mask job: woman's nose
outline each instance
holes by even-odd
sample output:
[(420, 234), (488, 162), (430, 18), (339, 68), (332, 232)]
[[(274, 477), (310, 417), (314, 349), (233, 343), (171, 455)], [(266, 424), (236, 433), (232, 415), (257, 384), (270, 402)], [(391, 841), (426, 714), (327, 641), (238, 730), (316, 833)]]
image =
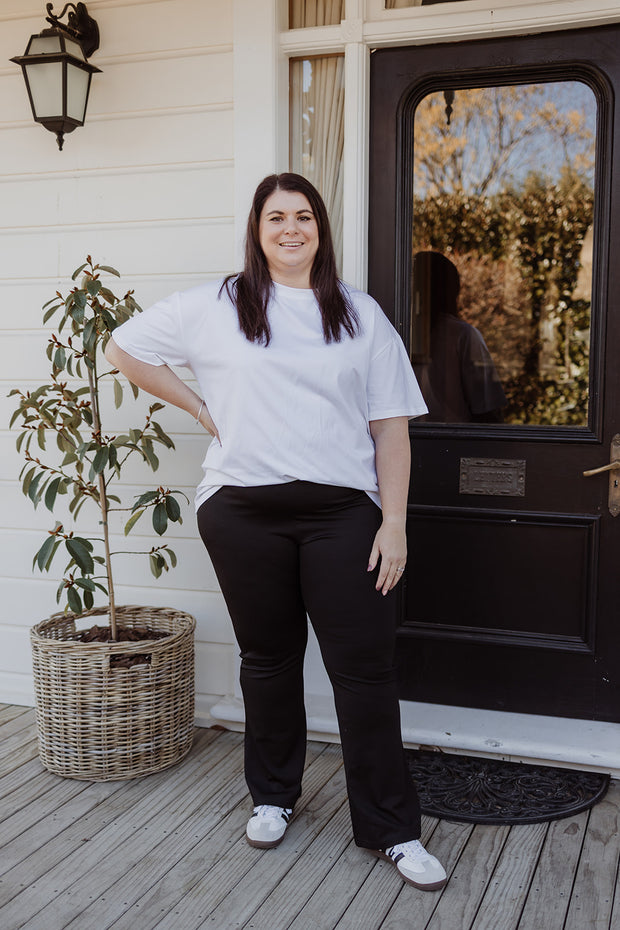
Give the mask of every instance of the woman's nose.
[(294, 233), (298, 231), (299, 227), (298, 221), (296, 216), (292, 215), (287, 217), (285, 221), (285, 230), (287, 234)]

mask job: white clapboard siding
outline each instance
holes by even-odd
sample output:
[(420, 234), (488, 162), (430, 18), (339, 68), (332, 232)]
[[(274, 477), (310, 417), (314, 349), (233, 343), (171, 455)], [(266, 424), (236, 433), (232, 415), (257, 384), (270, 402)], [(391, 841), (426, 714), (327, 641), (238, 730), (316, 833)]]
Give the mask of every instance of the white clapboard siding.
[[(99, 24), (102, 45), (90, 60), (103, 70), (93, 78), (86, 125), (65, 137), (64, 152), (58, 152), (54, 135), (33, 123), (21, 72), (9, 59), (24, 52), (29, 36), (45, 27), (44, 5), (29, 0), (0, 0), (0, 333), (4, 358), (0, 387), (0, 700), (32, 702), (28, 627), (56, 610), (55, 592), (65, 564), (61, 557), (48, 576), (32, 570), (32, 557), (57, 519), (85, 534), (98, 532), (96, 509), (85, 507), (74, 527), (64, 499), (53, 515), (41, 504), (36, 511), (21, 493), (18, 476), (24, 460), (15, 452), (16, 431), (7, 428), (16, 401), (6, 396), (14, 386), (30, 391), (49, 376), (45, 349), (53, 321), (43, 328), (41, 306), (58, 291), (69, 293), (71, 272), (91, 254), (96, 261), (117, 267), (123, 277), (105, 282), (121, 297), (130, 288), (143, 308), (170, 293), (231, 272), (234, 262), (234, 148), (233, 3), (216, 0), (90, 0), (89, 11)], [(160, 448), (160, 468), (155, 474), (136, 459), (125, 472), (120, 496), (129, 504), (145, 489), (161, 485), (182, 490), (190, 501), (183, 504), (183, 521), (162, 538), (155, 535), (147, 515), (125, 539), (119, 514), (112, 515), (114, 549), (145, 549), (167, 541), (179, 556), (178, 568), (154, 580), (146, 556), (116, 557), (116, 603), (148, 603), (188, 610), (197, 618), (197, 710), (206, 721), (212, 700), (233, 690), (234, 647), (229, 618), (211, 565), (196, 531), (193, 497), (208, 439), (188, 414), (168, 408), (157, 417), (176, 444), (175, 453)], [(150, 400), (142, 394), (136, 403), (128, 390), (123, 408), (115, 410), (110, 384), (103, 392), (102, 414), (107, 433), (114, 434), (140, 424)]]

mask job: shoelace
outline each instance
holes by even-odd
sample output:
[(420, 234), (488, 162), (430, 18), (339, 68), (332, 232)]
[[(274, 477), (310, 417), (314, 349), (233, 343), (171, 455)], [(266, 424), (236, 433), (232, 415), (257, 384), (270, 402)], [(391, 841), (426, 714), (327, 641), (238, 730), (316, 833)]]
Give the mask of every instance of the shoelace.
[(270, 819), (283, 818), (288, 822), (290, 816), (292, 812), (292, 809), (285, 809), (280, 807), (269, 805), (261, 805), (253, 809), (254, 815), (262, 819)]
[(395, 859), (399, 854), (413, 861), (431, 857), (419, 840), (414, 840), (408, 842), (396, 845), (386, 850), (386, 854)]

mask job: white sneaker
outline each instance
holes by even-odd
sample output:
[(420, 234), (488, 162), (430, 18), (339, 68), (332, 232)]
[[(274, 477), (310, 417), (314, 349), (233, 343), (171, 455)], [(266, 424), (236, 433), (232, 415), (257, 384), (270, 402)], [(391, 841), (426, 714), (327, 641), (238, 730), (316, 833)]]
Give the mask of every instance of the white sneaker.
[(246, 832), (246, 838), (249, 845), (256, 848), (267, 849), (275, 847), (282, 841), (293, 810), (269, 805), (262, 805), (254, 808), (253, 815), (247, 823)]
[(445, 886), (447, 879), (446, 872), (437, 859), (426, 851), (424, 847), (418, 840), (414, 840), (381, 850), (374, 851), (378, 856), (392, 862), (397, 868), (404, 880), (415, 887), (422, 890), (438, 890)]

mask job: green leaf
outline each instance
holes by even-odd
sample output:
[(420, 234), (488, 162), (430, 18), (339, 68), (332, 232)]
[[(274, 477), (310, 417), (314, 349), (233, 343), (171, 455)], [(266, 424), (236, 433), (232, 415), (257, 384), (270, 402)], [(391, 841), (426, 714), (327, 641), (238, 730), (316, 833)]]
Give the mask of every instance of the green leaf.
[(92, 354), (96, 342), (97, 334), (96, 321), (93, 319), (89, 319), (84, 326), (83, 338), (84, 348), (88, 353)]
[(84, 605), (87, 610), (91, 609), (94, 604), (94, 599), (93, 594), (90, 590), (86, 590), (83, 595)]
[(43, 470), (36, 475), (30, 483), (28, 490), (27, 495), (31, 500), (36, 507), (37, 504), (40, 498), (40, 492), (38, 495), (37, 492), (38, 487), (45, 474)]
[(56, 303), (45, 312), (42, 321), (45, 325), (49, 320), (56, 312), (60, 307), (64, 305), (64, 301), (63, 303)]
[(139, 395), (139, 389), (134, 383), (130, 381), (130, 386), (132, 390), (133, 396), (134, 394), (134, 399), (137, 399)]
[(68, 603), (70, 610), (74, 613), (81, 613), (82, 609), (82, 603), (78, 592), (74, 586), (70, 586), (67, 590), (67, 597)]
[(112, 305), (116, 303), (117, 299), (113, 293), (106, 287), (102, 286), (98, 296), (103, 299), (108, 303)]
[(125, 525), (124, 530), (124, 535), (127, 536), (135, 524), (144, 512), (144, 508), (136, 511), (129, 519)]
[(22, 490), (24, 495), (28, 495), (30, 485), (35, 474), (37, 470), (37, 466), (32, 466), (27, 472), (23, 480), (22, 486)]
[(101, 474), (107, 465), (109, 460), (109, 451), (107, 446), (101, 446), (98, 450), (94, 458), (92, 465), (93, 469), (96, 474)]
[(79, 268), (75, 270), (71, 277), (74, 282), (84, 269), (88, 266), (88, 262), (87, 262), (83, 264), (79, 267)]
[(114, 390), (114, 402), (117, 409), (121, 406), (123, 398), (123, 388), (121, 384), (118, 380), (114, 378), (113, 380)]
[(66, 354), (65, 349), (61, 346), (59, 346), (54, 354), (54, 358), (53, 363), (56, 368), (60, 370), (64, 369), (66, 365)]
[(158, 496), (158, 491), (150, 491), (146, 492), (138, 497), (132, 508), (132, 512), (133, 511), (155, 500)]
[(39, 550), (34, 557), (33, 568), (36, 563), (40, 571), (49, 570), (50, 564), (57, 549), (60, 544), (60, 540), (54, 535), (49, 535)]
[(108, 310), (104, 306), (99, 306), (99, 314), (101, 319), (104, 323), (108, 331), (113, 331), (116, 327), (116, 322), (114, 318)]
[(65, 541), (66, 547), (75, 562), (82, 571), (86, 574), (92, 574), (94, 571), (94, 563), (90, 553), (83, 539), (73, 537)]
[(158, 441), (162, 443), (168, 448), (174, 449), (174, 443), (172, 439), (164, 432), (159, 423), (155, 421), (151, 421), (151, 426), (155, 433)]
[(72, 331), (77, 335), (80, 331), (80, 327), (83, 325), (85, 317), (85, 309), (75, 304), (71, 311), (71, 316), (73, 321), (72, 327)]
[(154, 451), (152, 440), (148, 437), (145, 437), (142, 442), (142, 450), (149, 464), (153, 471), (157, 470), (159, 466), (159, 460)]
[(169, 556), (172, 567), (176, 567), (177, 563), (177, 557), (174, 551), (171, 549), (167, 547), (166, 550)]
[(181, 511), (180, 506), (174, 497), (166, 495), (165, 505), (168, 518), (173, 522), (179, 522), (181, 515)]
[(112, 267), (105, 265), (98, 265), (97, 268), (103, 271), (107, 272), (116, 276), (120, 278), (121, 276), (117, 270)]
[(91, 297), (95, 297), (101, 289), (102, 285), (101, 280), (93, 278), (88, 281), (86, 285), (86, 289), (88, 293)]
[(150, 566), (151, 571), (155, 578), (159, 578), (162, 573), (162, 563), (163, 561), (160, 555), (154, 554), (150, 554), (149, 558)]
[(59, 489), (59, 487), (62, 481), (62, 477), (60, 476), (53, 479), (48, 486), (45, 495), (44, 501), (45, 505), (50, 512), (53, 512), (54, 505)]
[(73, 297), (73, 303), (78, 307), (83, 310), (87, 307), (87, 295), (85, 291), (79, 289), (74, 292)]
[(79, 578), (75, 580), (75, 584), (84, 590), (95, 591), (95, 583), (92, 579), (86, 578)]
[(167, 528), (168, 518), (166, 506), (164, 503), (159, 503), (154, 506), (152, 517), (153, 528), (158, 535), (163, 535)]

